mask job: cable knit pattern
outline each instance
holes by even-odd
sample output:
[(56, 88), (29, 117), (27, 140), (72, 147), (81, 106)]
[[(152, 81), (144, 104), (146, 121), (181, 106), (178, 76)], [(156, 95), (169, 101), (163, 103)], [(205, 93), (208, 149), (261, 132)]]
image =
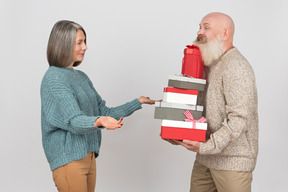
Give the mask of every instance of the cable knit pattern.
[(248, 171), (253, 171), (255, 167), (258, 151), (258, 122), (257, 99), (257, 92), (254, 73), (252, 68), (248, 62), (235, 47), (226, 53), (214, 64), (208, 68), (208, 75), (206, 87), (204, 92), (199, 94), (198, 103), (205, 106), (205, 115), (208, 124), (207, 137), (207, 141), (200, 144), (200, 151), (195, 158), (202, 164), (210, 168), (221, 170)]
[(51, 171), (70, 162), (86, 157), (87, 153), (95, 151), (98, 157), (101, 140), (101, 127), (94, 127), (95, 121), (101, 116), (111, 116), (117, 119), (128, 116), (138, 109), (141, 109), (141, 105), (137, 98), (118, 107), (110, 108), (106, 107), (105, 102), (95, 90), (92, 83), (86, 74), (78, 70), (66, 68), (61, 68), (52, 66), (48, 69), (43, 78), (41, 85), (41, 113), (42, 135), (42, 142), (46, 157), (50, 165)]

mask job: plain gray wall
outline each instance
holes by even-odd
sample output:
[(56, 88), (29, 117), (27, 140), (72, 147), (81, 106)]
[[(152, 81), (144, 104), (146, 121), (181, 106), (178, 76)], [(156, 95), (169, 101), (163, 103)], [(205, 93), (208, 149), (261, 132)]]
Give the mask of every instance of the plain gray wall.
[[(48, 66), (46, 59), (46, 49), (48, 37), (55, 22), (64, 19), (74, 20), (82, 25), (87, 33), (88, 50), (84, 61), (79, 68), (88, 74), (100, 94), (107, 102), (107, 106), (115, 106), (143, 95), (156, 99), (161, 99), (163, 95), (162, 90), (167, 84), (168, 75), (180, 72), (184, 48), (194, 40), (202, 17), (210, 12), (217, 11), (226, 13), (232, 17), (236, 25), (235, 45), (251, 63), (256, 75), (259, 98), (260, 137), (260, 148), (257, 165), (254, 173), (253, 192), (287, 191), (288, 154), (287, 123), (288, 93), (286, 84), (288, 80), (287, 69), (287, 32), (288, 4), (286, 0), (243, 0), (239, 1), (223, 0), (179, 0), (175, 1), (159, 0), (105, 0), (83, 1), (69, 0), (62, 1), (56, 0), (1, 0), (0, 7), (1, 34), (0, 53), (1, 57), (0, 86), (1, 91), (0, 100), (0, 191), (10, 192), (21, 191), (37, 192), (56, 191), (48, 164), (44, 155), (41, 142), (40, 111), (40, 82)], [(124, 127), (115, 131), (103, 131), (103, 141), (100, 155), (97, 159), (97, 182), (96, 191), (109, 192), (176, 192), (184, 192), (189, 190), (191, 169), (196, 154), (178, 146), (173, 146), (160, 139), (160, 120), (153, 119), (154, 106), (143, 105), (143, 109), (124, 119)]]

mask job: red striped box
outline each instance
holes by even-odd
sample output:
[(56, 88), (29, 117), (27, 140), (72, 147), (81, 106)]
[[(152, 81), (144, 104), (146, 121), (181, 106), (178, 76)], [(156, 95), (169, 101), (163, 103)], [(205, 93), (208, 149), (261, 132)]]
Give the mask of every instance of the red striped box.
[(183, 140), (185, 139), (195, 141), (205, 142), (206, 136), (207, 127), (207, 123), (196, 123), (196, 127), (192, 129), (193, 125), (193, 122), (178, 121), (168, 120), (162, 120), (161, 131), (161, 137), (164, 139), (168, 139)]
[(166, 87), (165, 86), (164, 91), (163, 101), (174, 103), (188, 104), (192, 105), (196, 105), (197, 102), (198, 90), (184, 89), (177, 88), (171, 87)]

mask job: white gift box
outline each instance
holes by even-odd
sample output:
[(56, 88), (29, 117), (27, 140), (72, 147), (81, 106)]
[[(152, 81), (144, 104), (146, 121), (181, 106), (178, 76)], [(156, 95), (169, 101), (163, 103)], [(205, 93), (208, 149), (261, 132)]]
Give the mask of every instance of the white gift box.
[(195, 105), (196, 105), (197, 101), (198, 90), (183, 89), (171, 87), (166, 87), (165, 86), (164, 91), (163, 101), (174, 103), (186, 104)]

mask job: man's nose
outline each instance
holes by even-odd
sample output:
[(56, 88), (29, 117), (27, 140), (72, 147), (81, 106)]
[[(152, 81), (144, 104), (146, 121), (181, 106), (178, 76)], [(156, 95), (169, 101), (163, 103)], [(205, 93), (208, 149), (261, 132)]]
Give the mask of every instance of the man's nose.
[(197, 37), (198, 35), (202, 35), (203, 33), (203, 32), (200, 28), (197, 33)]

